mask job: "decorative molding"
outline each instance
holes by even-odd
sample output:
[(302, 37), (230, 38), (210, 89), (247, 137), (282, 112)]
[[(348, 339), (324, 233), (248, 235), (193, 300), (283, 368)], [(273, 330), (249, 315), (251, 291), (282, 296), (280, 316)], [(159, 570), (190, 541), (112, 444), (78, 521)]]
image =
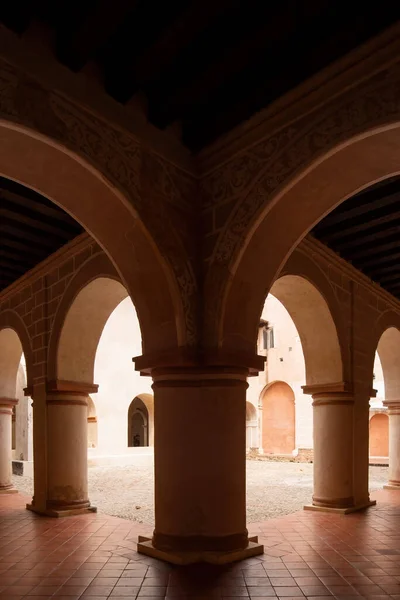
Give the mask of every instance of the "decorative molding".
[(353, 394), (353, 388), (352, 384), (348, 382), (340, 381), (340, 382), (321, 384), (314, 384), (301, 386), (304, 394), (313, 396), (319, 394)]
[(47, 382), (46, 391), (51, 394), (59, 392), (61, 394), (65, 393), (66, 394), (89, 395), (89, 394), (98, 392), (98, 385), (93, 383), (82, 382), (78, 382), (65, 380), (55, 380)]
[(195, 345), (198, 339), (197, 306), (197, 294), (198, 284), (191, 258), (196, 247), (195, 223), (191, 213), (197, 197), (197, 182), (193, 175), (180, 169), (147, 148), (131, 134), (84, 109), (60, 94), (48, 90), (14, 66), (0, 59), (0, 118), (28, 127), (60, 143), (89, 162), (120, 190), (137, 213), (157, 245), (160, 253), (173, 270), (180, 293), (185, 317), (187, 345)]
[(389, 416), (394, 415), (400, 415), (400, 399), (397, 399), (393, 400), (387, 400), (383, 401), (383, 406), (387, 408), (387, 413)]
[(227, 265), (231, 263), (242, 244), (250, 228), (268, 204), (269, 200), (295, 176), (319, 157), (340, 144), (366, 130), (400, 118), (400, 65), (397, 63), (388, 69), (381, 71), (352, 89), (262, 140), (239, 155), (203, 180), (204, 193), (208, 196), (210, 205), (225, 201), (234, 202), (234, 206), (225, 229), (221, 232), (211, 260), (218, 265)]
[(309, 234), (306, 238), (304, 238), (293, 252), (300, 252), (310, 257), (316, 256), (319, 262), (321, 260), (327, 264), (331, 265), (351, 280), (373, 293), (388, 305), (388, 307), (392, 307), (395, 311), (400, 313), (400, 301), (372, 280), (341, 257), (328, 247)]

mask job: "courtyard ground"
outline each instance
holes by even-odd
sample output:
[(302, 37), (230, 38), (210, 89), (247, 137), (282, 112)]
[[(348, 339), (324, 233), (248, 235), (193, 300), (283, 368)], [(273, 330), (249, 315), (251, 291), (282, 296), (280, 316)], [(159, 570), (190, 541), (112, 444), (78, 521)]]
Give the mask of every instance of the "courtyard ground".
[[(247, 460), (247, 510), (249, 523), (262, 521), (270, 518), (295, 512), (311, 502), (313, 465), (306, 463), (277, 462), (264, 460)], [(134, 465), (125, 466), (89, 467), (89, 494), (91, 502), (102, 513), (129, 519), (152, 526), (154, 522), (153, 483), (153, 455), (137, 455)], [(388, 468), (373, 466), (370, 470), (370, 491), (381, 489), (387, 480)], [(20, 492), (32, 495), (33, 483), (30, 477), (13, 476), (14, 484)]]

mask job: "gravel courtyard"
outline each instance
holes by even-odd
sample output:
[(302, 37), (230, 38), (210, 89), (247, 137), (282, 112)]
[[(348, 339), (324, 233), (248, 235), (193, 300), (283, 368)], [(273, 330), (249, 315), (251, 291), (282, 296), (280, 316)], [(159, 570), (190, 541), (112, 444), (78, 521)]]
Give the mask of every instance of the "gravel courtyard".
[[(310, 503), (312, 492), (312, 464), (302, 463), (278, 462), (263, 460), (247, 460), (247, 502), (248, 522), (256, 522), (293, 512), (302, 508), (304, 504)], [(149, 455), (137, 455), (134, 465), (111, 467), (89, 467), (89, 493), (92, 504), (96, 506), (100, 512), (153, 525), (153, 457)], [(387, 467), (370, 467), (370, 490), (380, 489), (387, 480)], [(32, 495), (32, 478), (14, 476), (14, 484), (23, 494)]]

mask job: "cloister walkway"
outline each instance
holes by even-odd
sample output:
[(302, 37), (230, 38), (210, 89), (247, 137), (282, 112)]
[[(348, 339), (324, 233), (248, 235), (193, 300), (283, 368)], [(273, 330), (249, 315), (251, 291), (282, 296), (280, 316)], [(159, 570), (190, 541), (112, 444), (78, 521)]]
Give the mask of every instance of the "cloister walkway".
[(47, 600), (51, 597), (67, 600), (86, 598), (101, 600), (108, 598), (167, 598), (192, 599), (277, 597), (286, 600), (305, 598), (320, 600), (335, 597), (345, 600), (365, 597), (373, 600), (400, 599), (400, 493), (392, 491), (378, 491), (372, 495), (378, 502), (377, 507), (348, 516), (303, 511), (261, 523), (251, 525), (251, 533), (257, 533), (265, 547), (265, 555), (224, 567), (199, 566), (191, 567), (174, 567), (135, 553), (137, 534), (148, 533), (146, 526), (119, 518), (96, 514), (60, 519), (38, 517), (24, 508), (27, 498), (19, 494), (0, 497), (0, 598), (13, 599)]

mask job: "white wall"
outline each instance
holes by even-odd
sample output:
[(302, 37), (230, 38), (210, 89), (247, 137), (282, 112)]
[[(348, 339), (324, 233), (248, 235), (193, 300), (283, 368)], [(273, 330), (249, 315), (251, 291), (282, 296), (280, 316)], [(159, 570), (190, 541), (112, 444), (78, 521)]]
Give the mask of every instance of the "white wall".
[(98, 448), (90, 451), (90, 455), (108, 455), (123, 454), (128, 452), (127, 439), (127, 418), (129, 406), (134, 397), (142, 393), (152, 393), (151, 384), (151, 378), (141, 376), (134, 368), (132, 358), (141, 354), (141, 333), (135, 309), (130, 298), (126, 298), (116, 308), (107, 322), (101, 336), (96, 355), (94, 375), (94, 382), (99, 385), (99, 393), (90, 395), (95, 405), (98, 422)]
[[(266, 300), (261, 318), (269, 324), (274, 329), (274, 347), (267, 351), (263, 349), (263, 340), (262, 329), (260, 329), (259, 340), (259, 354), (267, 355), (267, 362), (264, 371), (258, 377), (250, 378), (249, 383), (248, 400), (260, 408), (262, 390), (269, 383), (276, 381), (283, 381), (292, 387), (295, 396), (296, 432), (296, 448), (312, 448), (313, 440), (312, 423), (312, 400), (310, 396), (304, 395), (301, 386), (305, 385), (305, 363), (300, 339), (295, 325), (288, 312), (279, 300), (270, 294)], [(262, 415), (259, 414), (260, 439), (261, 439)]]

